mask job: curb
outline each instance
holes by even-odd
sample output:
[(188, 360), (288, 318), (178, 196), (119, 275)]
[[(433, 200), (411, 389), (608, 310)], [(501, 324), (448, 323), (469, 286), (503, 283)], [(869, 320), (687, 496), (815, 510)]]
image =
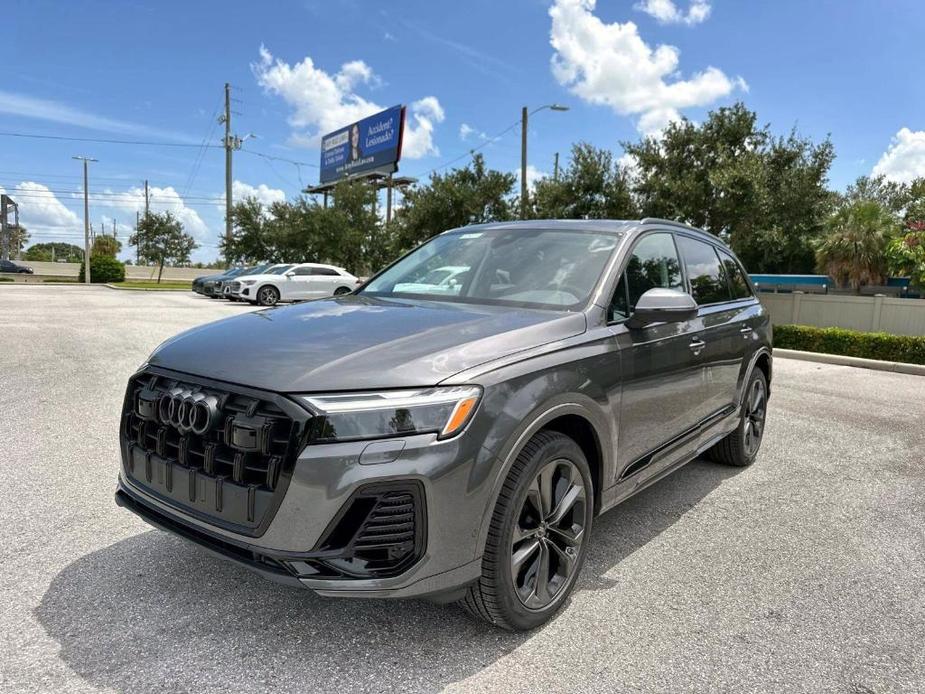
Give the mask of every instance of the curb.
[(122, 291), (152, 291), (157, 292), (174, 291), (176, 292), (191, 291), (191, 289), (172, 287), (155, 288), (151, 287), (122, 287), (107, 283), (102, 286), (115, 290)]
[(912, 375), (925, 376), (925, 365), (885, 361), (840, 355), (775, 348), (773, 352), (774, 357), (794, 359), (830, 364), (839, 365)]

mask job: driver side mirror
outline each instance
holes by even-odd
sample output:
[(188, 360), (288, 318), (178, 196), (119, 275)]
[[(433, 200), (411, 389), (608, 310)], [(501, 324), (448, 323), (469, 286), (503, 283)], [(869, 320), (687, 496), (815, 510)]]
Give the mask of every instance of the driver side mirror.
[(697, 305), (693, 298), (685, 292), (674, 289), (662, 288), (654, 288), (645, 292), (639, 299), (632, 314), (626, 324), (631, 329), (639, 329), (654, 323), (662, 322), (667, 323), (680, 322), (689, 320), (697, 315)]
[(288, 279), (292, 279), (295, 275), (295, 273), (294, 271), (290, 271), (285, 273), (285, 277)]

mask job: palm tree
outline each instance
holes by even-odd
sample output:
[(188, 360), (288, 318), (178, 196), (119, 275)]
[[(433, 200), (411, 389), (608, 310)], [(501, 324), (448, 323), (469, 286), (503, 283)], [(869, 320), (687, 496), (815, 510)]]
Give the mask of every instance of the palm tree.
[(865, 285), (882, 283), (887, 267), (886, 247), (899, 226), (892, 213), (879, 203), (871, 200), (860, 200), (846, 205), (832, 215), (826, 224), (827, 232), (816, 248), (817, 269), (831, 276), (842, 286), (847, 285), (856, 290)]

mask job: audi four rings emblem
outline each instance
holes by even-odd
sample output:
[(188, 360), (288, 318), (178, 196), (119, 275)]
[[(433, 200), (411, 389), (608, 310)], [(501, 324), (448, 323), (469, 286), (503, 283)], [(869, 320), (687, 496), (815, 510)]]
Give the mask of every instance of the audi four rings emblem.
[(219, 416), (217, 397), (197, 391), (176, 387), (160, 395), (158, 402), (158, 418), (163, 423), (172, 425), (182, 433), (192, 432), (198, 435), (204, 434), (212, 428), (218, 420)]

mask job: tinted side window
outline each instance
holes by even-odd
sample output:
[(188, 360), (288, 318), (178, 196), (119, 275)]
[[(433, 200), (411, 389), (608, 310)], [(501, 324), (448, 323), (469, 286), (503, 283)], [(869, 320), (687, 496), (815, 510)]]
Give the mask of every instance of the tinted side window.
[(618, 320), (627, 319), (634, 309), (639, 298), (648, 290), (656, 287), (678, 289), (682, 288), (680, 265), (671, 233), (654, 233), (643, 237), (635, 246), (619, 283), (611, 304), (610, 320)]
[(687, 273), (690, 282), (692, 295), (699, 305), (711, 304), (730, 300), (730, 293), (717, 254), (712, 245), (684, 236), (678, 235), (678, 243), (684, 260)]
[(294, 275), (299, 276), (305, 276), (314, 274), (312, 268), (306, 267), (298, 267), (292, 271)]
[(310, 274), (318, 276), (318, 275), (329, 276), (335, 276), (339, 274), (338, 272), (332, 269), (328, 268), (313, 268)]
[(733, 299), (749, 298), (752, 294), (747, 281), (740, 265), (732, 256), (724, 251), (720, 250), (720, 256), (725, 273), (728, 280)]

